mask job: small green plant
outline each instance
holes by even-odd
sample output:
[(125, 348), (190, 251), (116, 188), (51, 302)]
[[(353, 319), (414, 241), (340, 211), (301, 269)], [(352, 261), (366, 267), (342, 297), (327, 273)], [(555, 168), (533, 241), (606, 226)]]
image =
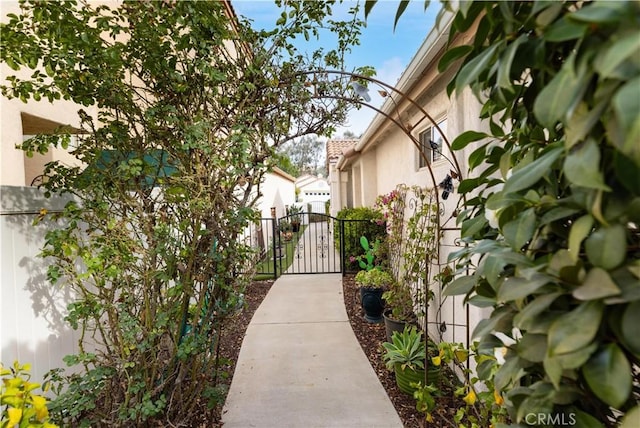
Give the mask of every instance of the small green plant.
[(30, 364), (21, 365), (18, 361), (15, 361), (12, 367), (7, 369), (0, 363), (0, 377), (2, 381), (0, 385), (0, 408), (2, 411), (0, 418), (0, 426), (3, 428), (13, 428), (16, 426), (34, 428), (38, 427), (53, 428), (58, 426), (49, 422), (49, 412), (47, 406), (47, 398), (41, 395), (33, 393), (36, 389), (40, 388), (40, 384), (30, 382)]
[(391, 284), (389, 289), (382, 294), (386, 304), (391, 308), (390, 311), (391, 318), (395, 320), (408, 322), (416, 320), (413, 301), (410, 289), (404, 285), (394, 280)]
[(392, 342), (384, 342), (382, 345), (385, 350), (383, 358), (388, 369), (393, 369), (396, 364), (400, 364), (402, 369), (409, 368), (415, 370), (420, 369), (424, 369), (424, 361), (426, 357), (426, 345), (421, 332), (414, 326), (406, 326), (403, 332), (394, 332), (392, 338)]
[(364, 251), (364, 254), (356, 257), (359, 267), (364, 270), (370, 271), (376, 267), (376, 255), (378, 254), (380, 247), (380, 240), (376, 240), (376, 241), (370, 244), (370, 243), (366, 236), (360, 236), (360, 244)]
[[(464, 380), (458, 380), (458, 376), (441, 376), (442, 385), (425, 385), (421, 382), (411, 383), (415, 390), (413, 394), (416, 401), (416, 409), (424, 414), (427, 422), (433, 422), (431, 413), (438, 406), (438, 402), (441, 397), (458, 397), (458, 405), (451, 427), (462, 428), (494, 427), (500, 423), (507, 423), (509, 419), (502, 392), (495, 386), (494, 379), (496, 374), (500, 367), (500, 363), (491, 352), (502, 352), (501, 348), (479, 352), (475, 344), (468, 349), (461, 343), (441, 342), (437, 346), (437, 354), (430, 358), (431, 363), (436, 366), (447, 366), (457, 368), (458, 374), (464, 374)], [(476, 364), (475, 373), (467, 367), (467, 362), (472, 356)]]
[(382, 288), (388, 286), (392, 284), (394, 280), (392, 276), (387, 272), (378, 268), (374, 268), (371, 270), (362, 270), (357, 273), (355, 277), (355, 283), (362, 287), (375, 288)]
[(282, 232), (288, 232), (292, 231), (292, 226), (290, 222), (285, 220), (281, 220), (279, 223), (279, 230)]

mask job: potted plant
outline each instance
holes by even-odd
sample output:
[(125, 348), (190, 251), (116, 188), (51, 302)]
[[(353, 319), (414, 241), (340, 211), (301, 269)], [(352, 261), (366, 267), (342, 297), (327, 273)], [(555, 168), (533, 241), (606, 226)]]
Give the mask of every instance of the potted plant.
[[(429, 384), (438, 382), (440, 378), (440, 367), (436, 365), (429, 365), (427, 373), (425, 370), (425, 362), (427, 351), (426, 343), (421, 332), (414, 326), (408, 326), (401, 332), (395, 332), (392, 336), (392, 341), (383, 343), (384, 352), (383, 357), (387, 368), (394, 371), (397, 385), (402, 391), (412, 395), (416, 391), (416, 387), (411, 384)], [(435, 348), (435, 345), (429, 348)]]
[(279, 224), (279, 228), (280, 234), (283, 240), (286, 241), (291, 241), (292, 237), (293, 237), (292, 226), (290, 222), (286, 220), (280, 220)]
[(383, 314), (387, 341), (391, 342), (393, 333), (397, 331), (402, 332), (405, 328), (407, 324), (416, 324), (417, 318), (414, 309), (414, 304), (412, 294), (410, 288), (405, 284), (397, 281), (393, 281), (388, 289), (383, 293), (382, 297), (385, 303), (385, 310)]
[(295, 233), (299, 232), (301, 223), (302, 206), (291, 205), (289, 209), (289, 215), (292, 228), (292, 231)]
[(388, 272), (376, 267), (370, 270), (362, 270), (357, 273), (355, 277), (355, 282), (360, 288), (361, 304), (365, 314), (365, 319), (371, 323), (379, 323), (383, 321), (382, 315), (384, 308), (384, 303), (382, 297), (385, 287), (390, 285), (393, 281), (393, 277)]

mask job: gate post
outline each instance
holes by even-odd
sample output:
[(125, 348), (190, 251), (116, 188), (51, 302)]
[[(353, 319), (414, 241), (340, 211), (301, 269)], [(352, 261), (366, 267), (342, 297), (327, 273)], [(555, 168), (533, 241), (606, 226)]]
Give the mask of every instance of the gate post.
[(345, 243), (345, 234), (344, 225), (345, 219), (339, 219), (338, 221), (340, 226), (339, 228), (340, 244), (340, 249), (341, 271), (343, 278), (346, 274), (346, 266)]
[(277, 260), (278, 260), (276, 236), (277, 233), (276, 228), (276, 220), (277, 219), (273, 218), (269, 220), (271, 220), (272, 230), (272, 249), (273, 265), (274, 271), (273, 275), (276, 280), (278, 276), (277, 271)]

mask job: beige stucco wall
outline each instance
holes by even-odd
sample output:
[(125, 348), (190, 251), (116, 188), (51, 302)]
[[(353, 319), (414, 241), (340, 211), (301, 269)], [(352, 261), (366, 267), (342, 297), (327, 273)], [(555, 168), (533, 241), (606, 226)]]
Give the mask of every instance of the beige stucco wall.
[[(64, 125), (69, 125), (79, 128), (79, 119), (77, 113), (80, 106), (72, 102), (62, 100), (51, 103), (45, 99), (39, 102), (31, 100), (25, 103), (16, 98), (11, 100), (1, 95), (0, 100), (0, 185), (25, 186), (30, 184), (35, 176), (42, 174), (46, 161), (59, 160), (70, 165), (77, 161), (64, 150), (56, 148), (45, 156), (35, 154), (33, 158), (27, 158), (23, 152), (15, 147), (23, 142), (25, 134), (22, 129), (29, 124), (24, 124), (20, 113), (24, 113)], [(4, 85), (6, 77), (13, 75), (27, 79), (34, 71), (29, 69), (14, 71), (5, 64), (0, 64), (0, 79)], [(19, 13), (18, 3), (13, 1), (0, 1), (0, 20), (6, 23), (8, 13)], [(95, 115), (95, 109), (85, 109), (91, 115)]]
[(263, 218), (271, 218), (271, 208), (276, 207), (276, 217), (285, 216), (285, 207), (290, 206), (295, 203), (295, 186), (293, 181), (274, 173), (268, 173), (265, 177), (264, 181), (261, 185), (260, 189), (262, 196), (257, 203), (257, 208), (260, 212)]

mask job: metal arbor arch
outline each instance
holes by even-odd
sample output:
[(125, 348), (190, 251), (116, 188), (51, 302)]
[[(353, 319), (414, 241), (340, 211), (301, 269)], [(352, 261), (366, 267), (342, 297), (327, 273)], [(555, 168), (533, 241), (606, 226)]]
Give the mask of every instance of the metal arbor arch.
[[(450, 141), (434, 119), (419, 103), (402, 91), (391, 85), (372, 77), (356, 73), (337, 70), (317, 70), (300, 73), (304, 75), (314, 77), (307, 82), (313, 92), (312, 97), (320, 99), (332, 99), (366, 107), (380, 114), (392, 123), (408, 137), (424, 161), (433, 187), (433, 193), (438, 211), (436, 226), (436, 250), (435, 259), (428, 262), (432, 266), (437, 267), (439, 275), (443, 266), (440, 262), (441, 240), (444, 231), (460, 231), (458, 227), (445, 227), (457, 215), (460, 200), (464, 202), (464, 196), (458, 200), (458, 204), (449, 217), (443, 218), (446, 212), (442, 200), (447, 198), (441, 196), (437, 189), (441, 189), (444, 196), (454, 192), (453, 180), (461, 181), (463, 177), (459, 162), (453, 153)], [(441, 135), (451, 157), (440, 153), (448, 162), (452, 168), (443, 181), (438, 181), (433, 168), (421, 143), (411, 131), (426, 119)], [(369, 89), (365, 84), (375, 85), (380, 88), (380, 94), (394, 105), (393, 110), (389, 113), (371, 104), (367, 94)], [(322, 87), (331, 77), (344, 80), (342, 87), (351, 86), (353, 96), (347, 93), (343, 95), (328, 94), (315, 88)], [(408, 103), (418, 111), (421, 115), (418, 121), (411, 125), (403, 121), (400, 117), (400, 105), (403, 101)], [(465, 324), (456, 324), (455, 319), (455, 308), (453, 317), (455, 322), (448, 324), (454, 327), (464, 327), (466, 334), (465, 340), (468, 347), (470, 342), (469, 321), (469, 306), (465, 305)], [(428, 298), (425, 302), (425, 328), (430, 324), (436, 324), (441, 336), (447, 324), (428, 320)], [(428, 294), (429, 282), (425, 280), (423, 293)], [(441, 313), (443, 303), (442, 298), (437, 313)], [(462, 245), (459, 236), (455, 241), (455, 245)]]

